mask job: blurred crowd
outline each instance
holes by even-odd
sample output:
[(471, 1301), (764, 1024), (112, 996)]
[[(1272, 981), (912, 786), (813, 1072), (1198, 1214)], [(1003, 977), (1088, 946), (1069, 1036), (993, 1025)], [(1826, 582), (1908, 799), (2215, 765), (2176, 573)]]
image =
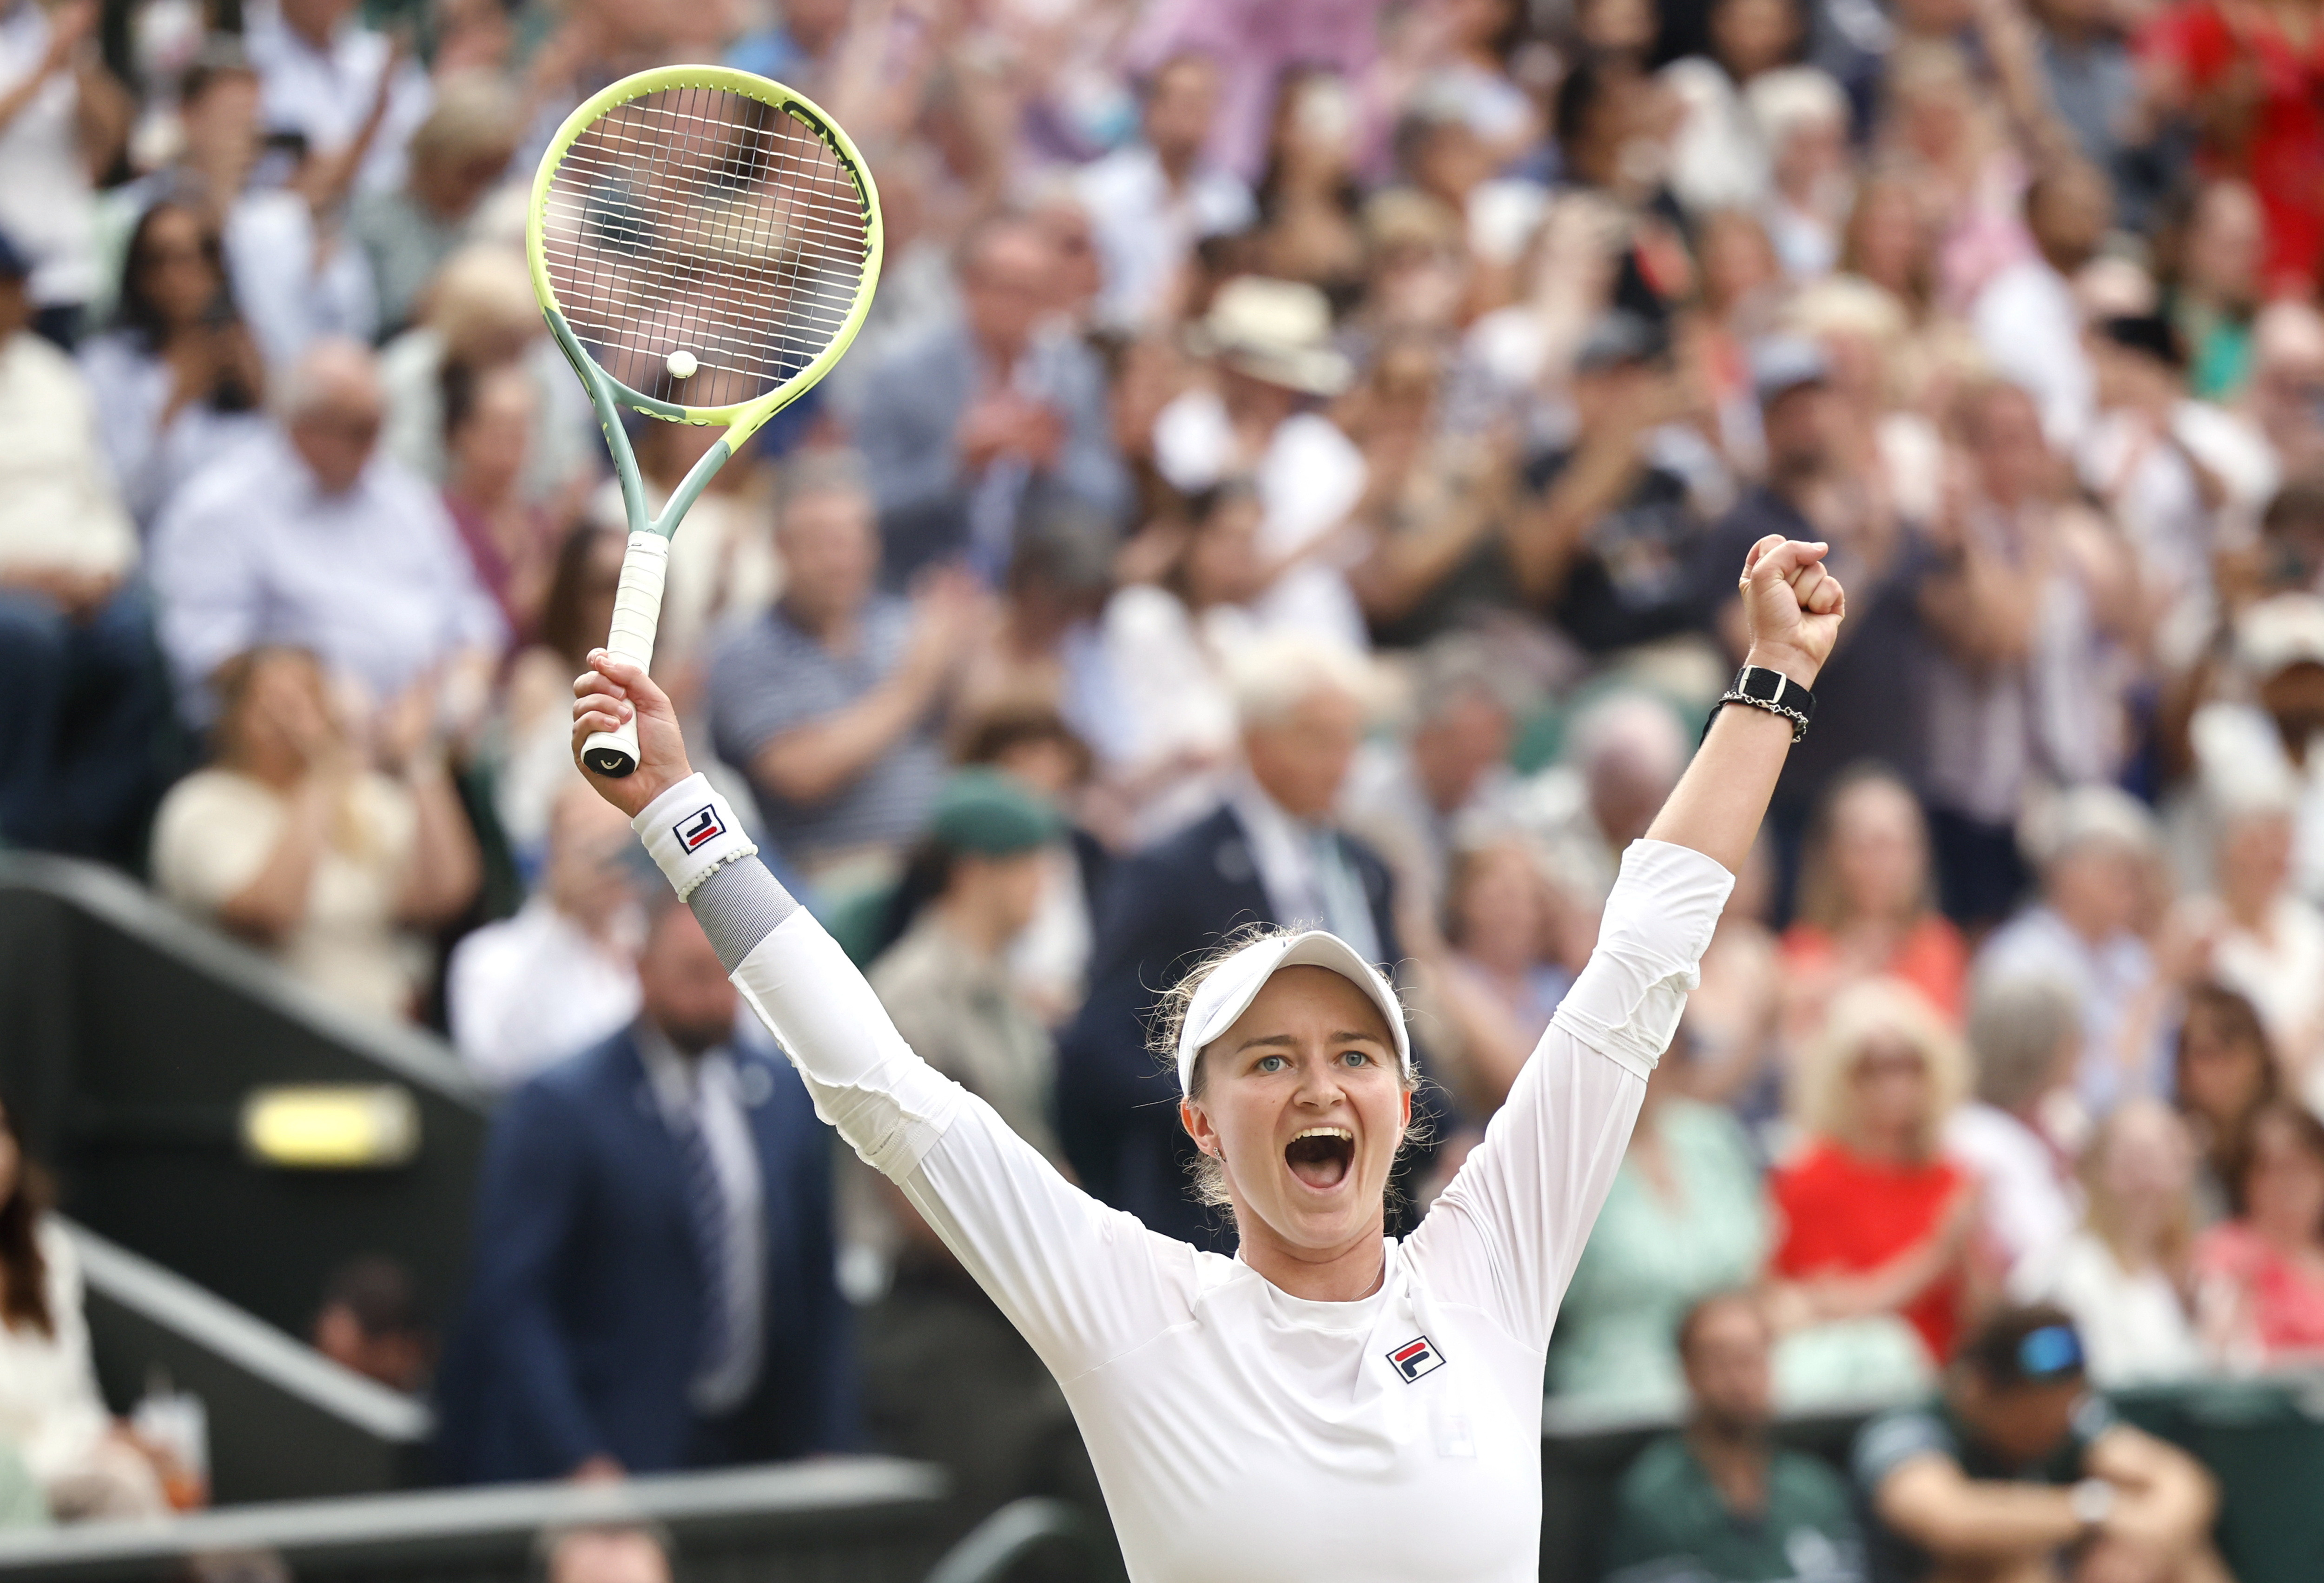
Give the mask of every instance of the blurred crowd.
[[(481, 1190), (475, 1292), (447, 1323), (456, 1467), (474, 1477), (600, 1472), (871, 1441), (963, 1462), (973, 1493), (1073, 1481), (1055, 1388), (911, 1209), (851, 1162), (828, 1180), (803, 1090), (720, 995), (717, 961), (570, 765), (569, 681), (606, 633), (626, 523), (586, 399), (542, 327), (521, 252), (530, 175), (561, 118), (614, 77), (653, 64), (720, 60), (783, 79), (848, 127), (879, 182), (887, 265), (867, 326), (836, 371), (723, 469), (676, 537), (655, 667), (771, 864), (851, 950), (911, 1041), (1104, 1200), (1215, 1248), (1232, 1233), (1196, 1196), (1145, 1022), (1186, 956), (1243, 921), (1319, 922), (1394, 965), (1415, 1012), (1433, 1125), (1402, 1191), (1423, 1209), (1492, 1114), (1588, 951), (1621, 847), (1645, 830), (1740, 655), (1736, 572), (1765, 533), (1828, 542), (1850, 619), (1564, 1307), (1548, 1365), (1554, 1408), (1587, 1416), (1677, 1410), (1680, 1319), (1714, 1292), (1752, 1291), (1785, 1408), (1922, 1391), (2001, 1304), (2056, 1304), (2107, 1385), (2315, 1361), (2324, 1343), (2324, 16), (2314, 0), (0, 0), (0, 657), (25, 725), (0, 769), (0, 836), (115, 864), (345, 1007), (439, 1027), (504, 1105)], [(656, 505), (720, 432), (634, 417), (629, 434)], [(823, 1358), (816, 1387), (760, 1416), (778, 1355)], [(632, 1312), (626, 1289), (690, 1293), (678, 1310)]]

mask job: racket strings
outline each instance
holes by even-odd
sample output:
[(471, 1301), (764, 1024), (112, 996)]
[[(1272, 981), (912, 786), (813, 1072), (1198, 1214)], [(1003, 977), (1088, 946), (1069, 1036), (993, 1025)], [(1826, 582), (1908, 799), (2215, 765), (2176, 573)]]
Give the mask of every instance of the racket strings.
[[(778, 106), (724, 88), (687, 88), (655, 91), (607, 110), (573, 142), (552, 175), (543, 221), (543, 255), (558, 307), (595, 361), (632, 390), (693, 407), (721, 406), (754, 399), (795, 376), (834, 342), (862, 287), (869, 228), (862, 192), (844, 161), (810, 125)], [(669, 356), (682, 350), (695, 357), (696, 372), (682, 381), (669, 373)]]

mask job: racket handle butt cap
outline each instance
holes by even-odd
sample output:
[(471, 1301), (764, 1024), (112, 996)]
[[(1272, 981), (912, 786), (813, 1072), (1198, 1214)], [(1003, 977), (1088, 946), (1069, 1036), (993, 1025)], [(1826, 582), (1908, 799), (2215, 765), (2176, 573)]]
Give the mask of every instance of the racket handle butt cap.
[(595, 733), (585, 741), (581, 756), (584, 765), (593, 773), (613, 779), (625, 778), (635, 772), (639, 760), (635, 721), (627, 722), (619, 731)]

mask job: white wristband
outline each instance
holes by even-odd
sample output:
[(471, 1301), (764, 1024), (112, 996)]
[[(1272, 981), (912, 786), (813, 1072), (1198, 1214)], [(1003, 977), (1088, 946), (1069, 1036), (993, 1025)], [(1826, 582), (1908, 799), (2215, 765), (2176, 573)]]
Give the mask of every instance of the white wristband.
[(698, 772), (665, 791), (632, 819), (632, 827), (682, 901), (712, 875), (725, 865), (756, 855), (759, 849), (743, 833), (727, 801), (714, 791), (706, 777)]

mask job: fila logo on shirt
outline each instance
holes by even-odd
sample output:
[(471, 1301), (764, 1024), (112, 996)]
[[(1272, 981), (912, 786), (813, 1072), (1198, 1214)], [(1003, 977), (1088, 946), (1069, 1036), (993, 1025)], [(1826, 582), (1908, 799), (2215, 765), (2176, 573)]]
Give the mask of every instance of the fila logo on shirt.
[(726, 831), (714, 804), (706, 805), (678, 822), (673, 829), (683, 850), (691, 853)]
[(1443, 1365), (1444, 1360), (1425, 1334), (1398, 1347), (1385, 1356), (1407, 1384), (1416, 1381)]

